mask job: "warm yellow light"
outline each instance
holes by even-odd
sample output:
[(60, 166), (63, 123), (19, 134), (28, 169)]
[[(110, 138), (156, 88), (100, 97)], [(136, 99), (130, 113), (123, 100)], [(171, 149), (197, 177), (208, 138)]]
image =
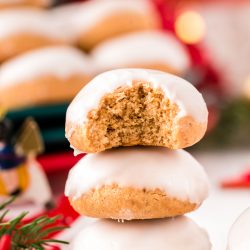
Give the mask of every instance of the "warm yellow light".
[(175, 23), (175, 30), (177, 35), (184, 43), (191, 44), (195, 44), (201, 41), (203, 38), (205, 34), (205, 24), (203, 19), (200, 14), (194, 11), (188, 11), (181, 13), (178, 17)]

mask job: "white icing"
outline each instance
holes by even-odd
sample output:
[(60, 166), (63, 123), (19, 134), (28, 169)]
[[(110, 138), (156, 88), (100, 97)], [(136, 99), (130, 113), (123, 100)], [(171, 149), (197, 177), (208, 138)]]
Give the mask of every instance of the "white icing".
[(53, 46), (29, 52), (10, 60), (4, 64), (0, 68), (0, 88), (19, 83), (37, 77), (45, 75), (51, 75), (56, 76), (63, 79), (70, 76), (74, 74), (82, 74), (87, 75), (91, 73), (92, 69), (90, 59), (84, 54), (80, 50), (73, 48), (65, 46)]
[(64, 40), (68, 40), (67, 36), (63, 30), (58, 29), (57, 24), (54, 19), (52, 15), (49, 14), (49, 12), (32, 8), (16, 8), (14, 9), (2, 10), (0, 13), (0, 39), (5, 38), (12, 35), (20, 34), (24, 33), (41, 35), (56, 39)]
[(130, 187), (152, 189), (159, 188), (171, 196), (185, 201), (187, 200), (199, 204), (208, 196), (208, 191), (209, 187), (207, 177), (202, 167), (190, 154), (183, 150), (170, 150), (160, 147), (122, 147), (124, 148), (113, 149), (99, 153), (93, 154), (89, 154), (81, 159), (71, 170), (66, 183), (65, 194), (71, 198), (76, 199), (93, 188), (97, 189), (105, 185), (109, 185), (116, 184), (121, 187)]
[(189, 68), (190, 62), (188, 54), (185, 48), (172, 34), (164, 32), (156, 31), (147, 31), (145, 32), (138, 32), (122, 36), (105, 42), (100, 44), (93, 52), (93, 56), (95, 60), (98, 67), (99, 71), (110, 70), (110, 69), (128, 67), (132, 65), (138, 65), (159, 63), (163, 64), (168, 65), (180, 72), (183, 72)]
[(228, 250), (246, 250), (250, 249), (250, 208), (246, 209), (236, 221), (233, 225), (229, 233), (228, 242)]
[(131, 221), (127, 221), (124, 223), (118, 223), (117, 221), (107, 220), (99, 220), (94, 222), (79, 233), (73, 241), (71, 250), (80, 250), (84, 249), (89, 250), (154, 250), (152, 249), (161, 250), (211, 250), (211, 244), (207, 233), (197, 225), (190, 219), (184, 216), (174, 218), (158, 220)]
[(115, 13), (119, 13), (119, 11), (127, 11), (144, 14), (152, 18), (156, 14), (154, 10), (151, 2), (147, 0), (125, 0), (127, 1), (109, 0), (104, 1), (96, 0), (92, 0), (82, 3), (75, 3), (71, 4), (63, 5), (59, 7), (52, 9), (52, 13), (55, 17), (59, 18), (69, 34), (72, 36), (78, 37), (81, 34), (83, 34), (88, 31), (98, 23), (102, 21), (105, 18)]
[(122, 86), (131, 86), (133, 80), (140, 80), (148, 82), (152, 85), (153, 88), (161, 88), (165, 94), (172, 102), (177, 104), (180, 110), (177, 118), (183, 117), (189, 115), (193, 117), (198, 122), (207, 123), (208, 113), (206, 105), (202, 96), (195, 88), (193, 85), (183, 79), (176, 76), (159, 71), (154, 70), (136, 69), (118, 69), (110, 71), (101, 74), (96, 77), (85, 86), (77, 95), (70, 105), (67, 111), (67, 120), (81, 125), (87, 121), (87, 116), (89, 111), (98, 107), (99, 102), (103, 96)]

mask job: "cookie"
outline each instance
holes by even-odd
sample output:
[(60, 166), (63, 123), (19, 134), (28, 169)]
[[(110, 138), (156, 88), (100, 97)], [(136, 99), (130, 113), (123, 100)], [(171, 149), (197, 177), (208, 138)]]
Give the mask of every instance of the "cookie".
[(115, 221), (107, 220), (99, 220), (93, 223), (78, 233), (72, 244), (72, 250), (80, 250), (84, 249), (93, 250), (150, 250), (154, 249), (161, 250), (211, 250), (211, 244), (207, 233), (197, 225), (190, 219), (184, 216), (175, 218), (149, 221), (138, 221), (119, 223)]
[(70, 43), (70, 42), (62, 30), (58, 29), (57, 23), (48, 12), (41, 10), (30, 8), (19, 8), (14, 9), (4, 10), (0, 12), (0, 62), (1, 62), (15, 56), (27, 51), (51, 45)]
[(228, 238), (228, 243), (227, 250), (245, 250), (249, 249), (250, 243), (250, 239), (249, 235), (250, 229), (250, 207), (243, 212), (233, 225), (231, 229), (230, 230)]
[(80, 214), (97, 218), (108, 218), (124, 220), (163, 218), (181, 215), (194, 210), (200, 206), (208, 194), (208, 182), (207, 177), (203, 169), (200, 165), (190, 154), (183, 150), (171, 150), (161, 147), (120, 147), (122, 148), (113, 149), (99, 153), (87, 155), (81, 160), (71, 169), (66, 184), (65, 193), (74, 209)]
[(172, 34), (166, 32), (156, 31), (143, 31), (141, 32), (136, 32), (118, 37), (118, 38), (111, 39), (101, 44), (95, 48), (92, 53), (99, 73), (108, 70), (119, 68), (142, 68), (155, 69), (179, 75), (183, 75), (189, 68), (191, 64), (187, 50)]
[(159, 71), (140, 69), (117, 69), (100, 74), (96, 77), (84, 87), (71, 103), (67, 111), (66, 120), (66, 136), (70, 142), (71, 146), (78, 152), (82, 151), (87, 152), (99, 152), (114, 147), (122, 146), (145, 145), (162, 146), (174, 149), (184, 148), (192, 145), (199, 141), (203, 136), (206, 130), (208, 113), (206, 105), (201, 94), (197, 91), (195, 87), (188, 82), (176, 76)]
[(5, 63), (0, 68), (0, 105), (8, 109), (17, 109), (23, 107), (45, 104), (49, 104), (70, 101), (74, 96), (91, 78), (91, 64), (87, 56), (77, 49), (66, 46), (56, 46), (41, 49), (24, 54)]
[(74, 35), (77, 42), (82, 48), (88, 51), (90, 50), (98, 44), (110, 38), (118, 36), (122, 34), (140, 30), (154, 29), (160, 27), (160, 22), (159, 17), (151, 1), (145, 0), (128, 0), (124, 1), (110, 0), (103, 1), (95, 0), (77, 4), (70, 4), (60, 7), (54, 9), (54, 14), (64, 22), (64, 24), (71, 35)]
[(0, 9), (9, 8), (17, 7), (22, 6), (27, 6), (42, 7), (46, 7), (50, 5), (51, 4), (51, 0), (0, 0)]

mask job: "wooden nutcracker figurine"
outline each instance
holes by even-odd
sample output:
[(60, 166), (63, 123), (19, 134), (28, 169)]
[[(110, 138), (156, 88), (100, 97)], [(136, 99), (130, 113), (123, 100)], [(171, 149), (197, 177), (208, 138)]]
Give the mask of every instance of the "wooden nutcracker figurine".
[(4, 116), (5, 114), (4, 110), (0, 108), (0, 199), (9, 196), (17, 195), (22, 200), (30, 200), (47, 208), (51, 207), (52, 203), (52, 195), (47, 178), (41, 166), (36, 160), (36, 156), (43, 151), (43, 142), (40, 135), (40, 131), (35, 121), (31, 118), (27, 118), (19, 131), (15, 136), (13, 135), (11, 122)]

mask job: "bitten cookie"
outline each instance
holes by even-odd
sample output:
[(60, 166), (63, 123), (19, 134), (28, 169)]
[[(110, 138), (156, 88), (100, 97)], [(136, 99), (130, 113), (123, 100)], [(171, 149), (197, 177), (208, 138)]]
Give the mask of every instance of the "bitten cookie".
[(74, 240), (72, 244), (72, 250), (80, 250), (84, 249), (93, 250), (150, 250), (154, 249), (161, 250), (211, 250), (211, 244), (207, 233), (197, 225), (190, 219), (184, 216), (180, 217), (162, 220), (144, 221), (137, 221), (121, 223), (109, 220), (99, 220), (90, 225), (79, 233)]
[(50, 5), (52, 1), (53, 0), (0, 0), (0, 9), (9, 8), (17, 7), (22, 6), (27, 6), (42, 7), (46, 7)]
[(143, 32), (137, 32), (121, 36), (117, 38), (111, 39), (103, 43), (102, 43), (93, 50), (92, 54), (96, 63), (99, 73), (108, 70), (119, 68), (144, 68), (160, 70), (179, 75), (184, 74), (190, 66), (190, 61), (188, 53), (186, 49), (172, 34), (159, 31), (145, 31)]
[(112, 71), (106, 72), (99, 75), (86, 85), (75, 98), (68, 108), (66, 118), (66, 136), (70, 142), (72, 147), (79, 151), (90, 152), (97, 152), (105, 150), (109, 148), (121, 146), (144, 145), (162, 146), (174, 149), (182, 148), (190, 146), (199, 141), (203, 136), (206, 130), (208, 113), (206, 105), (200, 93), (188, 82), (176, 76), (154, 70), (136, 69), (118, 69)]
[(246, 250), (250, 249), (250, 235), (249, 237), (250, 229), (250, 207), (243, 212), (233, 225), (229, 233), (228, 239), (228, 243), (227, 250)]
[(161, 218), (181, 215), (194, 210), (199, 207), (208, 194), (208, 182), (207, 177), (203, 169), (200, 165), (190, 154), (183, 150), (171, 150), (161, 147), (123, 147), (85, 156), (70, 172), (66, 184), (65, 194), (69, 197), (70, 202), (74, 209), (79, 213), (90, 217), (119, 219), (123, 220), (144, 219)]
[(19, 8), (14, 9), (4, 10), (0, 12), (0, 62), (22, 53), (26, 51), (50, 45), (61, 44), (69, 43), (68, 39), (62, 30), (58, 29), (57, 23), (48, 12), (36, 9), (30, 8)]
[(7, 62), (0, 67), (0, 105), (8, 109), (15, 109), (23, 107), (44, 104), (56, 103), (70, 101), (75, 95), (91, 78), (91, 64), (87, 56), (77, 49), (65, 46), (61, 46), (57, 47), (50, 47), (26, 53)]
[(142, 30), (154, 29), (160, 27), (160, 20), (156, 11), (151, 1), (145, 0), (128, 0), (124, 1), (110, 0), (103, 1), (97, 0), (90, 1), (78, 4), (69, 4), (54, 9), (54, 14), (64, 22), (65, 27), (68, 27), (69, 33), (74, 36), (79, 45), (86, 50), (90, 50), (98, 44), (105, 40), (125, 33)]

